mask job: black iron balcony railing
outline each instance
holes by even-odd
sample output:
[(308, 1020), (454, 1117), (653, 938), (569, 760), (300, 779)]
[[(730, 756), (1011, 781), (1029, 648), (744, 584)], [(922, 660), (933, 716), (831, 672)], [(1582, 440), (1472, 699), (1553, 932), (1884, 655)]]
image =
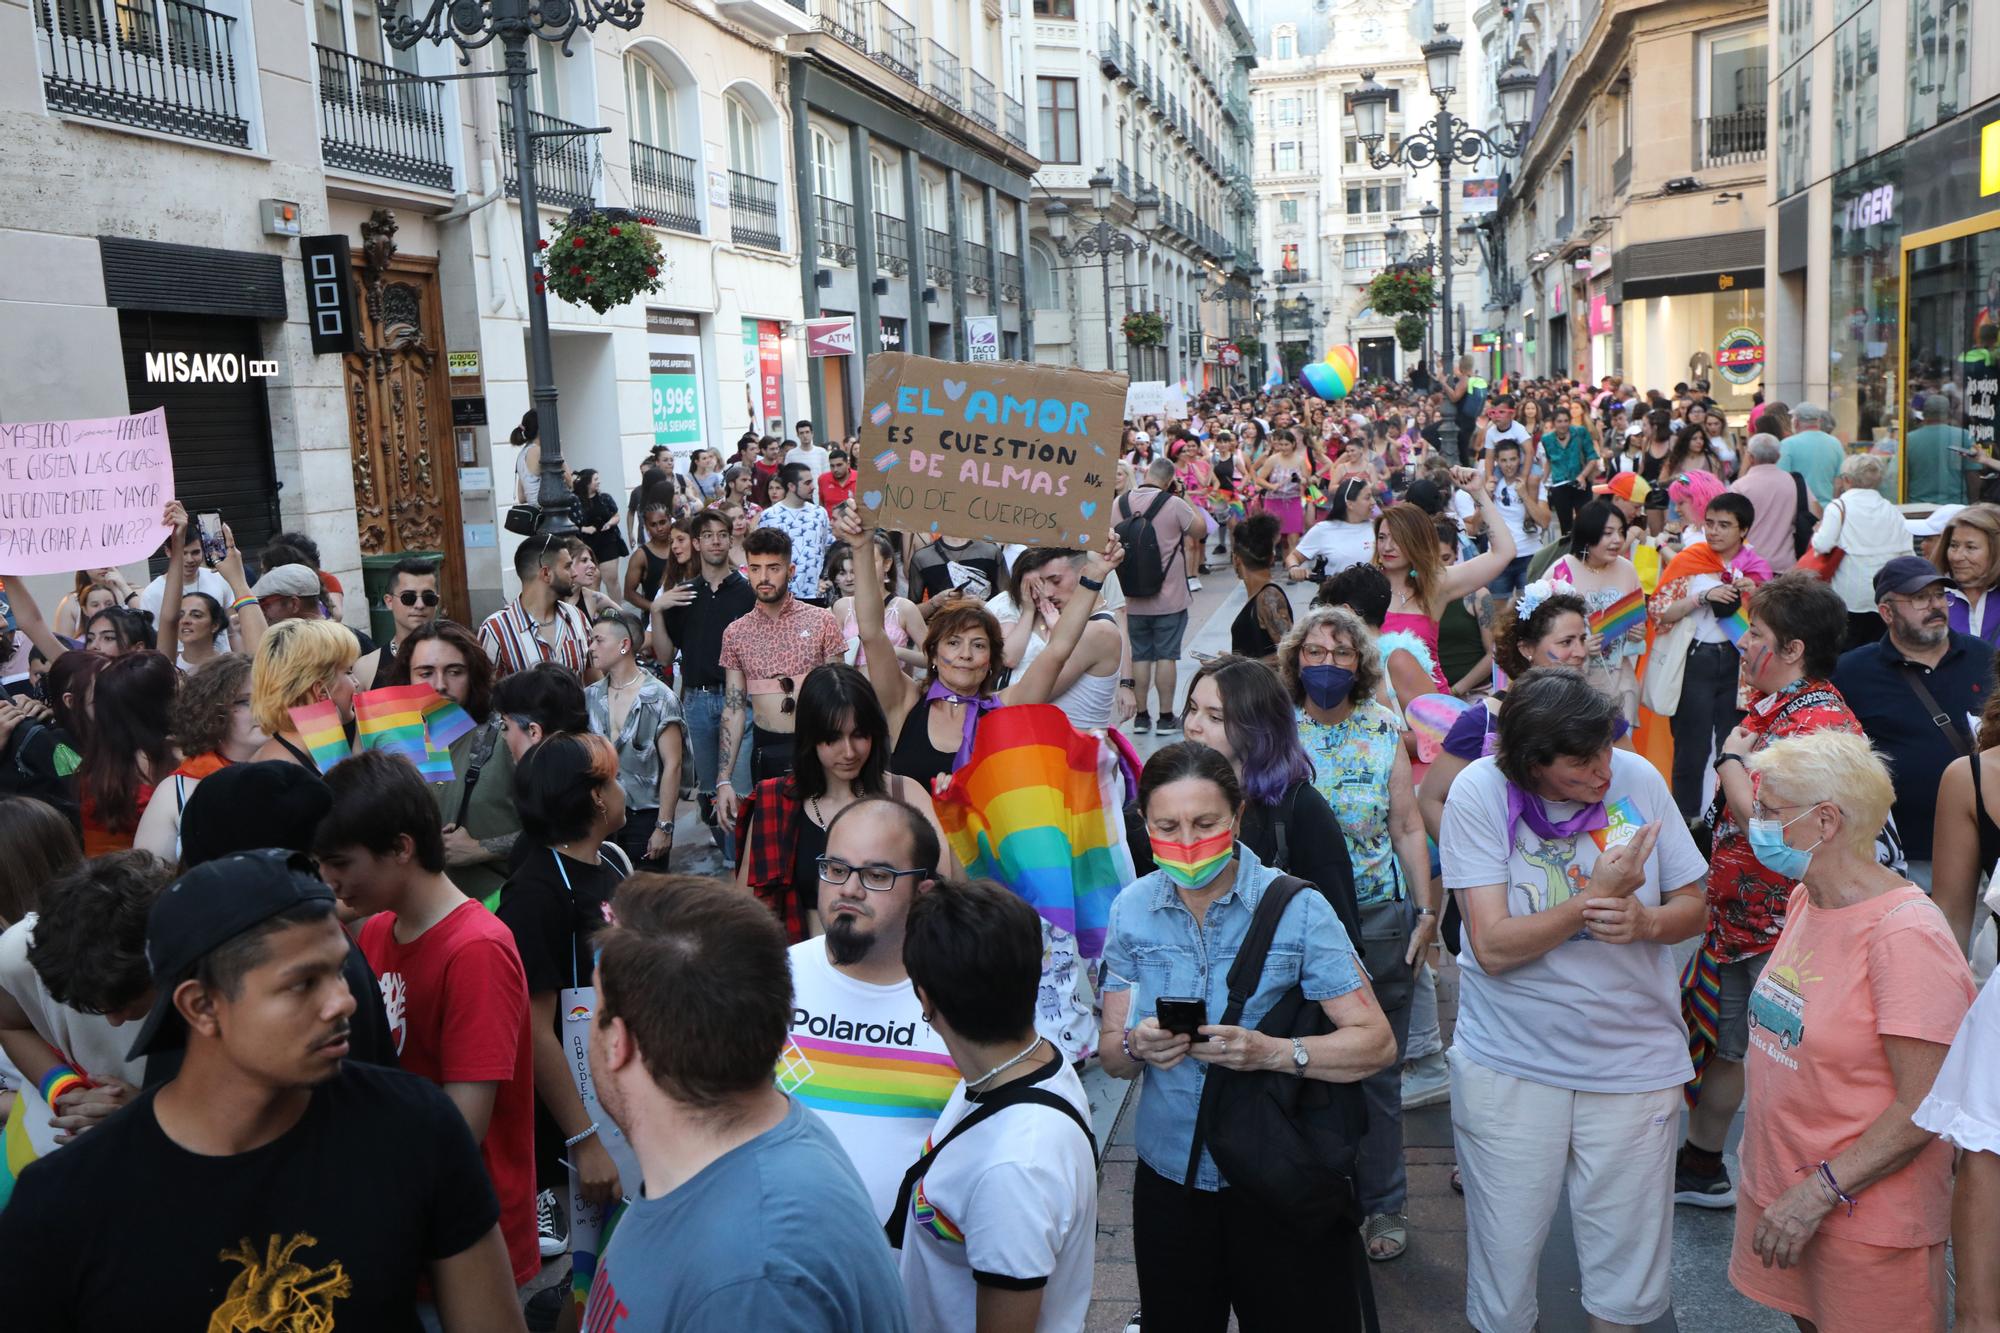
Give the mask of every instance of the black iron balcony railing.
[(966, 246), (966, 259), (968, 290), (975, 294), (987, 294), (990, 290), (990, 250), (983, 243), (967, 241)]
[(1003, 94), (1001, 99), (1004, 121), (1004, 134), (1007, 139), (1018, 147), (1026, 147), (1025, 122), (1025, 112), (1023, 104), (1011, 95)]
[(952, 286), (952, 271), (950, 238), (947, 232), (927, 227), (924, 233), (924, 242), (926, 270), (932, 285), (942, 288)]
[(964, 106), (962, 90), (962, 67), (959, 58), (932, 39), (926, 39), (928, 47), (928, 68), (925, 86), (936, 98), (953, 108), (962, 110)]
[(828, 196), (815, 195), (815, 215), (819, 257), (841, 266), (853, 265), (856, 249), (855, 217), (852, 205)]
[(653, 218), (658, 226), (666, 229), (700, 235), (699, 204), (699, 164), (693, 159), (633, 139), (630, 144), (634, 204), (642, 213)]
[(844, 43), (864, 53), (868, 52), (867, 29), (867, 7), (862, 0), (816, 0), (816, 19), (819, 30), (831, 34)]
[(365, 86), (367, 80), (407, 78), (406, 72), (326, 46), (315, 45), (319, 90), (323, 164), (330, 168), (355, 171), (443, 189), (451, 187), (452, 171), (446, 156), (443, 82)]
[(178, 0), (34, 0), (36, 39), (42, 48), (45, 96), (51, 109), (239, 147), (249, 146), (249, 128), (238, 82), (234, 18)]
[(1698, 121), (1699, 167), (1731, 165), (1762, 159), (1766, 153), (1767, 121), (1765, 107), (1759, 106), (1724, 115), (1702, 118)]
[(1115, 168), (1114, 187), (1118, 196), (1125, 198), (1132, 198), (1131, 171), (1127, 163), (1121, 160), (1117, 162)]
[(1104, 73), (1119, 77), (1129, 77), (1127, 68), (1130, 56), (1115, 26), (1108, 22), (1100, 22), (1097, 45), (1101, 69)]
[(875, 234), (876, 262), (878, 271), (900, 277), (908, 273), (911, 259), (907, 224), (903, 219), (876, 211), (873, 215)]
[(970, 99), (970, 113), (974, 119), (989, 129), (997, 131), (999, 127), (997, 113), (997, 96), (995, 87), (990, 80), (975, 70), (967, 71)]
[(1308, 278), (1307, 270), (1301, 267), (1281, 267), (1276, 270), (1275, 279), (1276, 285), (1280, 286), (1304, 284)]
[(782, 248), (778, 220), (778, 186), (776, 182), (752, 175), (732, 170), (729, 174), (731, 218), (731, 238), (734, 243), (777, 251)]
[(871, 58), (912, 83), (920, 82), (920, 59), (917, 30), (911, 22), (894, 12), (887, 4), (872, 0), (871, 7), (874, 12), (876, 39), (870, 50)]
[(1022, 300), (1024, 285), (1024, 274), (1021, 258), (1017, 255), (1002, 253), (1000, 257), (1000, 296), (1003, 301), (1018, 303)]
[[(538, 204), (569, 209), (589, 206), (594, 202), (595, 154), (591, 139), (580, 134), (566, 138), (541, 141), (534, 146)], [(516, 160), (512, 108), (508, 100), (499, 101), (501, 147), (504, 161), (505, 187), (510, 196), (519, 197), (519, 175)], [(582, 130), (572, 122), (530, 110), (530, 131)]]

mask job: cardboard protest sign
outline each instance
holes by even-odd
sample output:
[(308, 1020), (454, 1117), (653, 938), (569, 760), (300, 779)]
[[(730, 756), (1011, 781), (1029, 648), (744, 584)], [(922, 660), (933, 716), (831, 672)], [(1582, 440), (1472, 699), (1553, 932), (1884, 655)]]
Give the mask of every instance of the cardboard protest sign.
[(1110, 522), (1127, 377), (1119, 374), (1052, 369), (1020, 362), (958, 363), (898, 353), (878, 353), (867, 362), (857, 495), (865, 524), (953, 537), (1082, 548), (1101, 542)]
[(162, 520), (165, 503), (175, 495), (171, 456), (162, 408), (138, 416), (0, 424), (0, 569), (23, 575), (65, 573), (81, 568), (122, 565), (147, 559), (170, 535)]

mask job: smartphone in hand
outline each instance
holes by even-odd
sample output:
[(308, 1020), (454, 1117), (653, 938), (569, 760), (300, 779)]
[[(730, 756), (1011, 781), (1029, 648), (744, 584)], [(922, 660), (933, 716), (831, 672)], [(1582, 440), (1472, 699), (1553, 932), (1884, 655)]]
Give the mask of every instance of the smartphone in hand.
[(1160, 1026), (1168, 1032), (1190, 1036), (1196, 1043), (1209, 1039), (1198, 1034), (1197, 1029), (1207, 1022), (1207, 1006), (1205, 1000), (1183, 997), (1161, 997), (1155, 1004), (1156, 1016)]
[(203, 511), (196, 516), (197, 529), (205, 563), (213, 568), (227, 555), (227, 542), (223, 529), (223, 520), (219, 511)]

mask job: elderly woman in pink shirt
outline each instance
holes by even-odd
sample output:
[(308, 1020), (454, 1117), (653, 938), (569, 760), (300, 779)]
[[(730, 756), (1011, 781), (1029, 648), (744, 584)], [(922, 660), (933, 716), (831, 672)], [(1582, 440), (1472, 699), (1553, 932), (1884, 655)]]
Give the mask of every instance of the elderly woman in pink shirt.
[(1793, 533), (1801, 492), (1792, 475), (1777, 466), (1781, 448), (1779, 438), (1766, 432), (1751, 436), (1745, 451), (1745, 468), (1739, 477), (1728, 489), (1751, 500), (1756, 514), (1747, 536), (1748, 544), (1771, 565), (1776, 574), (1792, 569), (1797, 559)]

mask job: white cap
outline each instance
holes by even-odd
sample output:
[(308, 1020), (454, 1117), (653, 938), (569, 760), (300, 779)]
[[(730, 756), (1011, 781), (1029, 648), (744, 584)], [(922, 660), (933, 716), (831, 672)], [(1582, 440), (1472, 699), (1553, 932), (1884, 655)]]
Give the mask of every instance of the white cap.
[(1625, 433), (1627, 437), (1636, 436), (1645, 432), (1647, 428), (1646, 422), (1634, 422), (1627, 425)]
[(1934, 537), (1942, 533), (1945, 526), (1967, 506), (1957, 504), (1941, 505), (1923, 517), (1906, 516), (1906, 524), (1912, 536), (1918, 538)]

